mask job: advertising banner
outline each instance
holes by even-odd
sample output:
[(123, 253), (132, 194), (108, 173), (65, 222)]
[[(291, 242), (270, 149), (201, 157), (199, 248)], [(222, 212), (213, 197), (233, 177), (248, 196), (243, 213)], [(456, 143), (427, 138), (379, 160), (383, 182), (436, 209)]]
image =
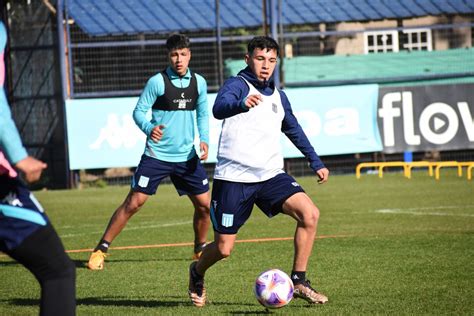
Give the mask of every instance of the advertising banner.
[(440, 85), (384, 88), (380, 88), (377, 118), (384, 149), (382, 150), (387, 153), (400, 153), (406, 151), (453, 150), (474, 148), (474, 84), (458, 84), (454, 85)]
[[(382, 151), (382, 146), (377, 126), (376, 114), (378, 94), (378, 85), (354, 85), (349, 86), (314, 88), (302, 88), (284, 89), (291, 104), (294, 113), (316, 151), (320, 156), (354, 153)], [(297, 157), (302, 157), (301, 152), (283, 135), (284, 158)]]
[[(342, 87), (285, 89), (285, 91), (292, 105), (293, 112), (319, 155), (326, 155), (381, 151), (382, 147), (376, 123), (376, 112), (378, 92), (378, 85), (359, 85)], [(69, 162), (71, 170), (137, 166), (144, 149), (146, 137), (134, 123), (132, 116), (138, 97), (121, 98), (88, 99), (68, 100), (66, 104), (67, 126), (69, 151)], [(212, 108), (216, 94), (209, 94), (210, 141), (208, 162), (216, 162), (218, 141), (222, 122), (212, 117)], [(285, 158), (303, 157), (290, 141), (282, 134), (282, 146)]]
[(146, 138), (144, 133), (136, 126), (132, 116), (133, 110), (138, 100), (138, 96), (128, 98), (111, 98), (67, 100), (66, 105), (67, 131), (68, 136), (69, 162), (71, 170), (137, 166), (143, 152)]

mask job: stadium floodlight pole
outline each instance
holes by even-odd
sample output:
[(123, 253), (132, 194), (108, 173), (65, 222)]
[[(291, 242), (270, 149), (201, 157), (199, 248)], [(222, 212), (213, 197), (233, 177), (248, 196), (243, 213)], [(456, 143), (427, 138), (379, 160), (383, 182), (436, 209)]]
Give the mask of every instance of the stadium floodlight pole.
[(67, 187), (70, 188), (74, 185), (71, 181), (71, 173), (68, 156), (67, 134), (66, 109), (67, 87), (67, 73), (65, 60), (66, 58), (65, 50), (64, 31), (64, 15), (63, 17), (64, 4), (63, 0), (57, 0), (57, 12), (56, 16), (57, 20), (58, 44), (59, 60), (60, 69), (61, 89), (61, 100), (62, 114), (64, 133), (64, 137), (65, 141), (64, 144), (65, 148), (66, 182)]
[(280, 78), (279, 83), (281, 88), (285, 86), (284, 70), (285, 48), (285, 40), (283, 36), (283, 17), (282, 10), (283, 3), (282, 5), (282, 0), (278, 0), (278, 26), (279, 36), (278, 40), (280, 47), (280, 55), (279, 72)]
[(263, 33), (266, 37), (268, 34), (267, 15), (267, 0), (262, 0), (262, 18), (263, 16), (262, 27)]
[[(277, 5), (278, 1), (276, 0), (270, 0), (270, 26), (271, 34), (272, 38), (278, 41), (279, 37), (277, 25), (278, 15)], [(274, 74), (274, 78), (275, 86), (280, 89), (280, 71), (279, 67), (275, 67)], [(282, 56), (280, 56), (281, 60)]]
[(58, 39), (59, 61), (61, 77), (61, 91), (62, 101), (64, 102), (67, 97), (67, 73), (65, 60), (66, 52), (65, 54), (64, 27), (64, 18), (63, 14), (64, 6), (64, 0), (57, 0), (57, 25)]
[(222, 44), (221, 28), (220, 13), (220, 0), (215, 0), (215, 4), (216, 24), (216, 37), (217, 45), (218, 67), (218, 86), (222, 85), (224, 81), (223, 68)]
[(74, 70), (72, 56), (71, 40), (70, 33), (71, 35), (70, 26), (70, 21), (67, 8), (68, 6), (68, 0), (65, 0), (64, 10), (65, 14), (64, 18), (65, 22), (65, 31), (66, 40), (65, 44), (68, 49), (65, 51), (67, 59), (66, 69), (68, 77), (66, 84), (68, 89), (66, 94), (68, 98), (73, 98), (74, 94), (74, 88), (75, 84), (74, 79)]

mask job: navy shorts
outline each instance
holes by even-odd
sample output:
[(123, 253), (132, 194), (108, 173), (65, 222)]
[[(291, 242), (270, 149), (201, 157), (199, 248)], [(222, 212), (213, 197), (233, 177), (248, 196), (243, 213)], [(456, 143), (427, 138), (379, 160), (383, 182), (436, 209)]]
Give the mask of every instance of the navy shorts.
[(150, 195), (155, 194), (160, 183), (163, 179), (169, 176), (179, 195), (198, 195), (209, 191), (209, 184), (206, 171), (197, 156), (185, 162), (166, 162), (145, 155), (143, 155), (132, 179), (132, 189), (137, 192), (141, 192)]
[(281, 212), (283, 203), (291, 196), (299, 192), (304, 192), (303, 188), (298, 184), (294, 178), (284, 172), (270, 179), (262, 182), (252, 183), (231, 182), (222, 180), (214, 179), (213, 184), (211, 208), (211, 218), (213, 225), (215, 231), (222, 234), (236, 234), (241, 226), (247, 221), (251, 214), (254, 205), (256, 204), (265, 215), (271, 217)]
[(7, 252), (17, 247), (29, 236), (41, 227), (47, 226), (49, 220), (43, 211), (42, 207), (33, 195), (18, 178), (11, 178), (6, 175), (0, 175), (0, 251)]

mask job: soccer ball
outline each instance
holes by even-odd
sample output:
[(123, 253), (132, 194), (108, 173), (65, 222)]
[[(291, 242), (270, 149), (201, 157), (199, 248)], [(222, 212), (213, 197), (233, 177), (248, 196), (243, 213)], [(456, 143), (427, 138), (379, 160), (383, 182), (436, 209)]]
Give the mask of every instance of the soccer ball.
[(280, 308), (287, 305), (292, 300), (294, 287), (291, 279), (286, 273), (278, 269), (272, 269), (261, 273), (257, 278), (254, 287), (254, 293), (259, 303), (268, 308)]

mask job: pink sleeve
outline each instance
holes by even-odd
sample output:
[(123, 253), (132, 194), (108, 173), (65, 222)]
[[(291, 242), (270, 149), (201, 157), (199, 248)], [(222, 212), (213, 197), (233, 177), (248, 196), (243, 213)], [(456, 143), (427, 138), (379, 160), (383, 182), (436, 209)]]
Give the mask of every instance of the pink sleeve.
[(3, 62), (4, 60), (4, 51), (2, 51), (0, 55), (0, 86), (3, 86), (5, 78), (5, 63)]
[(0, 175), (4, 174), (8, 174), (9, 176), (13, 178), (17, 176), (17, 173), (12, 167), (5, 157), (1, 151), (0, 152)]

